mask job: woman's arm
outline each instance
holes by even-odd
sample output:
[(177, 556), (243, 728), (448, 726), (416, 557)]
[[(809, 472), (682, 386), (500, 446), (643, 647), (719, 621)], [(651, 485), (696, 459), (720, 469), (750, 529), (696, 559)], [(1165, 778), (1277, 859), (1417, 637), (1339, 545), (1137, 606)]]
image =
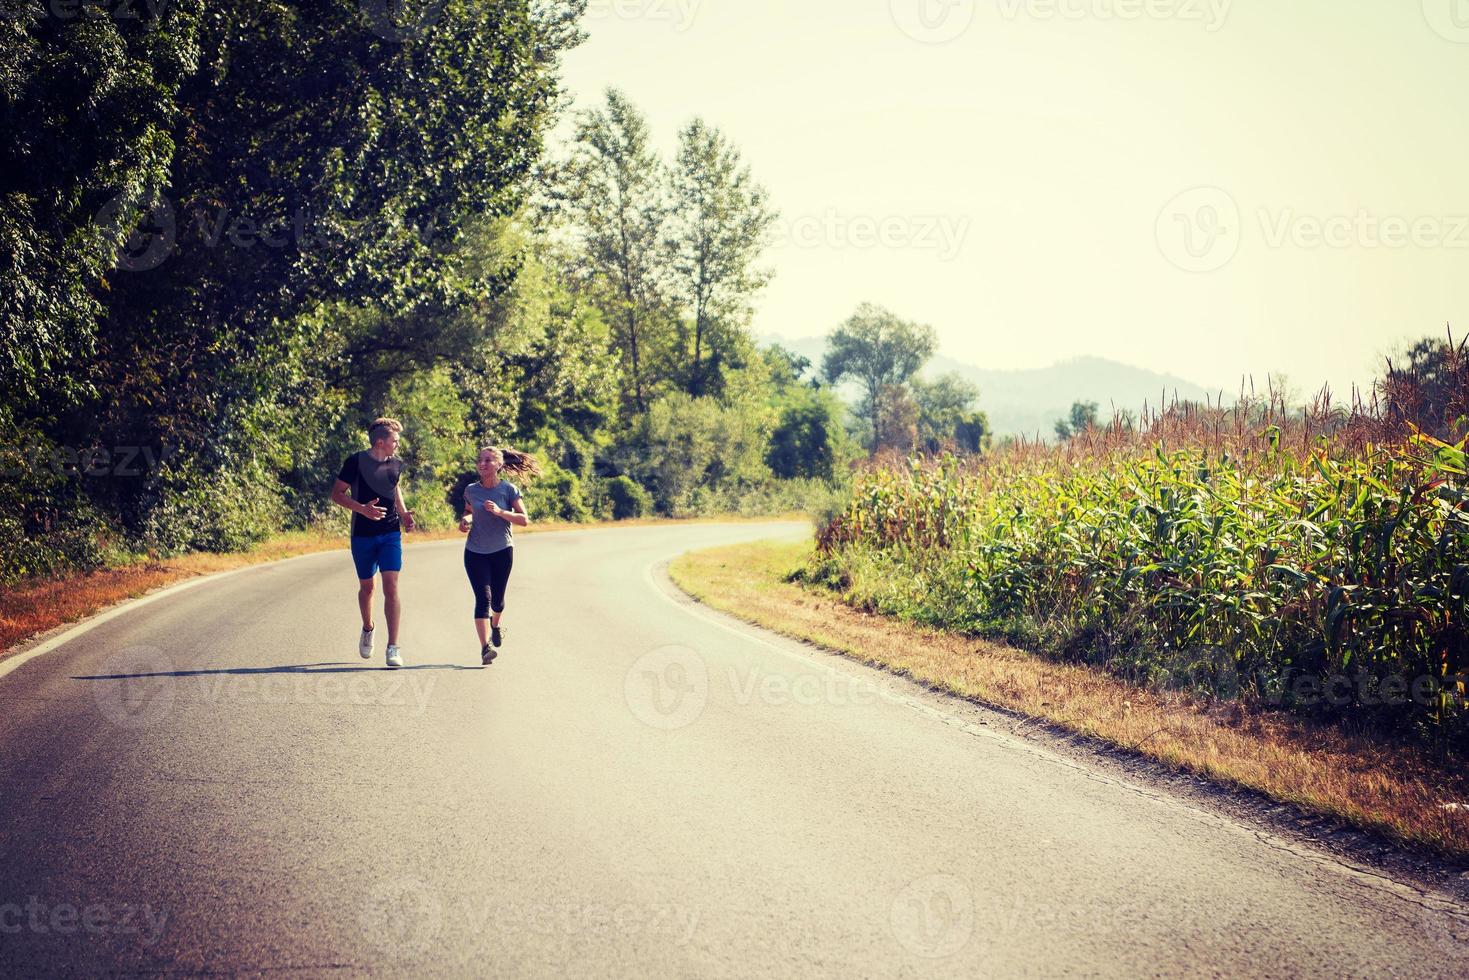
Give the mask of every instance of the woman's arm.
[(517, 498), (513, 504), (514, 510), (508, 511), (500, 507), (492, 501), (486, 501), (485, 505), (487, 512), (506, 521), (511, 524), (523, 528), (528, 526), (530, 522), (523, 498)]

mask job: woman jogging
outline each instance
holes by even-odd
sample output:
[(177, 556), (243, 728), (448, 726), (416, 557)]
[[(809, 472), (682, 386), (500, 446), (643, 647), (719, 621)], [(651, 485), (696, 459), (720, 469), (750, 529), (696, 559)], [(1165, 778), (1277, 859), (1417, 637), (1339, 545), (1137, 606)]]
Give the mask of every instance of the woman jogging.
[(505, 594), (513, 563), (513, 526), (526, 527), (530, 521), (521, 493), (515, 485), (502, 478), (503, 473), (536, 476), (540, 468), (532, 456), (514, 450), (486, 447), (479, 451), (476, 467), (480, 479), (464, 488), (464, 510), (459, 529), (468, 534), (464, 559), (466, 571), (475, 595), (475, 626), (481, 646), (481, 665), (490, 665), (503, 641), (501, 620), (505, 607)]

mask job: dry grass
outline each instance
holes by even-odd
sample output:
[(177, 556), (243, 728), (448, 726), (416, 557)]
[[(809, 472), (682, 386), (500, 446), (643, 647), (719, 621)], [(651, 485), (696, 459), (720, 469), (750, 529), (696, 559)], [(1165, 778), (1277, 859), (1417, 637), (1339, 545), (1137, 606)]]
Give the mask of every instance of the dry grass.
[(810, 545), (762, 543), (692, 553), (677, 560), (670, 571), (678, 585), (705, 603), (785, 635), (812, 642), (943, 691), (1046, 721), (1224, 784), (1247, 788), (1361, 828), (1450, 856), (1469, 857), (1469, 810), (1444, 808), (1448, 803), (1469, 802), (1469, 778), (1445, 770), (1415, 750), (1358, 739), (1278, 713), (1249, 713), (1235, 705), (1209, 708), (1180, 696), (1152, 693), (1089, 668), (1045, 661), (1006, 645), (922, 628), (853, 609), (832, 596), (785, 581), (805, 561)]
[[(198, 553), (167, 559), (141, 562), (131, 566), (15, 584), (0, 592), (0, 660), (16, 650), (25, 640), (85, 618), (115, 604), (191, 578), (322, 551), (347, 549), (348, 541), (344, 534), (319, 531), (283, 532), (246, 552), (223, 554)], [(642, 519), (600, 524), (536, 523), (519, 534), (669, 524), (707, 523), (716, 519), (671, 521), (662, 519)], [(414, 543), (460, 539), (457, 531), (414, 533)], [(740, 518), (718, 518), (721, 523), (744, 521)]]

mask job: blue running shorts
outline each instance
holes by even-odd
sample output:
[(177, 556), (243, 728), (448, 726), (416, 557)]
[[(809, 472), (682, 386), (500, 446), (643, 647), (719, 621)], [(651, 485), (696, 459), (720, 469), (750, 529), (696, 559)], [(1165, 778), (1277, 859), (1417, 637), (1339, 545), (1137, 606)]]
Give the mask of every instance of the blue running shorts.
[(401, 532), (393, 532), (384, 535), (352, 537), (351, 542), (351, 552), (359, 580), (372, 579), (378, 571), (389, 572), (401, 572), (403, 559)]

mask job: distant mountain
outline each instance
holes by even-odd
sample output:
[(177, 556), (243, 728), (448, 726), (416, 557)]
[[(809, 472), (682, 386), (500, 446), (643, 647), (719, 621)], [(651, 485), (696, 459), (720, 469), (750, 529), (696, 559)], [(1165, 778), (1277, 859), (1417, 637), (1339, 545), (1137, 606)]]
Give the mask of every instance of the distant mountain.
[(1174, 399), (1201, 401), (1219, 398), (1219, 391), (1212, 392), (1184, 379), (1097, 357), (1079, 357), (1042, 369), (1020, 370), (988, 370), (937, 355), (924, 371), (929, 377), (953, 372), (980, 387), (980, 404), (998, 435), (1012, 434), (1053, 438), (1055, 420), (1067, 416), (1074, 401), (1095, 401), (1102, 419), (1110, 418), (1114, 409), (1138, 411), (1145, 405), (1155, 408)]
[[(1097, 401), (1101, 417), (1109, 418), (1113, 408), (1137, 411), (1145, 405), (1156, 408), (1161, 401), (1218, 399), (1221, 394), (1176, 376), (1163, 374), (1103, 358), (1087, 356), (1064, 361), (1047, 368), (1023, 370), (986, 369), (939, 355), (933, 358), (922, 373), (929, 378), (954, 372), (980, 389), (979, 407), (987, 413), (996, 435), (1023, 435), (1053, 439), (1055, 421), (1068, 415), (1073, 401)], [(811, 360), (814, 368), (818, 368), (826, 346), (824, 338), (783, 339), (767, 335), (758, 339), (762, 345), (776, 343)]]

